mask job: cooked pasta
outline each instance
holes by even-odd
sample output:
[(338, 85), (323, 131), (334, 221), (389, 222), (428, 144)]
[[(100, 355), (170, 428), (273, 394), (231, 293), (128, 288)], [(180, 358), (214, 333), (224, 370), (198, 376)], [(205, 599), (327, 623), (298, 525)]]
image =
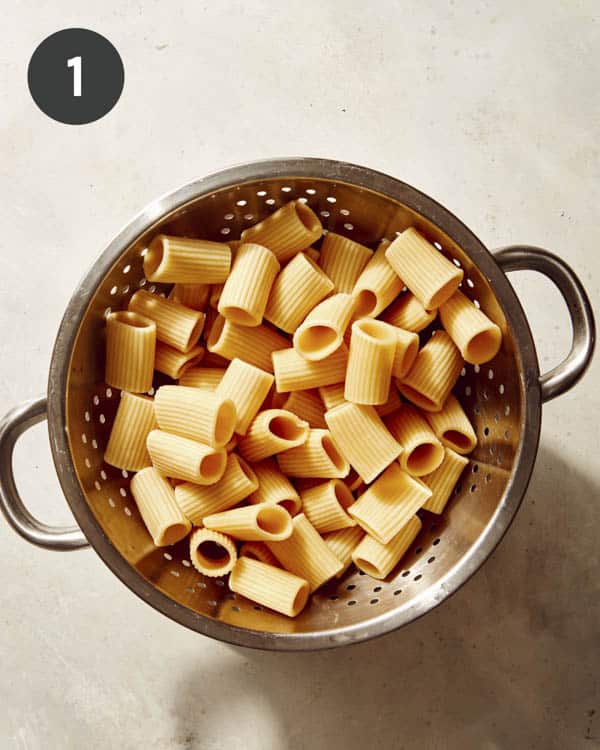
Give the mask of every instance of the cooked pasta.
[(442, 463), (444, 451), (442, 446), (426, 419), (415, 409), (407, 405), (403, 405), (399, 411), (387, 419), (385, 423), (392, 435), (403, 448), (402, 454), (398, 460), (402, 469), (411, 475), (419, 477), (432, 472)]
[(222, 243), (158, 234), (151, 242), (144, 257), (144, 273), (147, 279), (152, 282), (196, 284), (208, 284), (224, 282), (230, 272), (231, 251), (228, 245)]
[(262, 562), (275, 567), (281, 567), (277, 559), (263, 542), (259, 541), (250, 541), (242, 544), (239, 550), (239, 557), (245, 557)]
[(175, 499), (184, 515), (195, 525), (201, 525), (206, 516), (226, 510), (236, 505), (254, 492), (258, 486), (258, 479), (252, 467), (236, 454), (232, 453), (227, 456), (226, 467), (220, 480), (213, 484), (206, 486), (186, 482), (177, 485), (175, 489)]
[(325, 236), (322, 243), (319, 261), (320, 266), (333, 283), (335, 291), (351, 294), (356, 283), (364, 268), (374, 255), (372, 250), (354, 241), (333, 232), (328, 232)]
[(230, 399), (235, 405), (237, 416), (235, 431), (238, 435), (245, 435), (250, 424), (255, 417), (268, 394), (274, 380), (273, 375), (240, 359), (234, 358), (229, 365), (222, 379), (216, 389), (216, 394), (222, 398)]
[(149, 391), (152, 386), (156, 343), (156, 324), (146, 317), (132, 312), (119, 311), (111, 314), (107, 317), (106, 330), (106, 357), (105, 380), (108, 385), (127, 391), (140, 393)]
[(384, 404), (388, 399), (397, 341), (396, 331), (384, 322), (366, 318), (353, 322), (344, 393), (346, 400), (366, 405)]
[(209, 301), (211, 292), (211, 285), (207, 283), (193, 284), (181, 283), (183, 284), (175, 284), (172, 288), (168, 298), (185, 306), (196, 310), (205, 311)]
[(217, 311), (220, 300), (221, 295), (225, 284), (216, 284), (211, 286), (211, 293), (209, 299), (209, 305), (213, 310)]
[(233, 435), (236, 421), (236, 407), (232, 401), (222, 396), (216, 391), (212, 392), (202, 389), (177, 385), (164, 385), (157, 390), (154, 402), (154, 407), (157, 423), (162, 430), (195, 440), (216, 448), (221, 448), (226, 445)]
[(417, 298), (410, 292), (406, 292), (395, 301), (386, 311), (383, 316), (383, 320), (399, 328), (416, 333), (420, 332), (433, 322), (437, 316), (437, 309), (429, 311), (425, 309)]
[(417, 334), (391, 325), (388, 327), (395, 333), (396, 339), (396, 346), (392, 370), (392, 376), (396, 378), (402, 378), (409, 372), (415, 361), (419, 351), (419, 338)]
[(397, 463), (393, 463), (384, 472), (360, 497), (349, 509), (349, 513), (368, 534), (374, 537), (382, 544), (387, 544), (402, 528), (431, 495), (431, 490), (421, 481), (412, 477), (401, 469)]
[(383, 418), (392, 414), (399, 410), (402, 404), (400, 396), (394, 384), (392, 382), (389, 392), (387, 401), (383, 404), (375, 406), (375, 409), (378, 415)]
[(384, 239), (380, 243), (377, 249), (362, 271), (355, 284), (352, 293), (356, 301), (356, 314), (360, 317), (365, 316), (376, 317), (396, 298), (403, 288), (403, 283), (389, 263), (385, 254), (391, 241)]
[(435, 471), (422, 478), (424, 483), (428, 486), (432, 493), (430, 497), (423, 506), (423, 508), (437, 514), (442, 513), (465, 467), (468, 463), (468, 459), (456, 453), (448, 448), (444, 448), (444, 460)]
[(272, 252), (262, 245), (251, 243), (245, 243), (240, 246), (235, 255), (230, 273), (221, 292), (218, 304), (218, 312), (230, 321), (242, 326), (258, 326), (262, 321), (271, 289), (280, 267), (278, 260)]
[(162, 475), (204, 485), (213, 484), (221, 478), (224, 472), (226, 464), (226, 451), (218, 450), (199, 442), (161, 430), (154, 430), (149, 433), (147, 440), (147, 448), (151, 459), (154, 466)]
[(246, 433), (240, 440), (239, 449), (243, 457), (250, 461), (255, 462), (302, 444), (306, 440), (309, 430), (309, 425), (294, 414), (281, 409), (269, 409), (258, 413)]
[(349, 473), (350, 467), (348, 461), (341, 455), (328, 429), (311, 429), (306, 439), (301, 445), (286, 450), (278, 455), (277, 459), (280, 467), (285, 474), (295, 477), (340, 478), (344, 477)]
[(196, 345), (202, 332), (205, 320), (205, 314), (200, 311), (194, 310), (171, 300), (165, 299), (156, 294), (152, 294), (143, 290), (139, 290), (131, 297), (128, 307), (129, 311), (134, 312), (153, 320), (156, 325), (156, 339), (183, 352), (187, 352)]
[(308, 581), (282, 569), (242, 555), (237, 561), (232, 570), (229, 580), (229, 584), (232, 591), (287, 616), (295, 617), (303, 610), (307, 602), (310, 591)]
[(420, 302), (426, 310), (430, 310), (440, 307), (457, 289), (463, 277), (463, 271), (452, 263), (414, 228), (410, 227), (394, 240), (386, 251), (386, 258), (399, 277)]
[(344, 383), (340, 381), (340, 383), (328, 386), (320, 387), (318, 390), (320, 396), (325, 406), (325, 410), (333, 409), (334, 407), (346, 402), (344, 395)]
[(313, 307), (328, 295), (333, 289), (333, 283), (312, 259), (299, 252), (281, 271), (273, 284), (264, 315), (266, 319), (279, 328), (289, 333), (293, 332)]
[(211, 391), (215, 391), (223, 378), (227, 368), (199, 366), (188, 369), (179, 377), (179, 385), (187, 387), (193, 387)]
[(460, 291), (456, 291), (439, 309), (441, 323), (460, 351), (464, 359), (471, 364), (481, 364), (487, 362), (495, 357), (501, 347), (502, 335), (500, 328), (475, 306), (473, 302)]
[(460, 454), (470, 453), (477, 446), (477, 438), (474, 429), (456, 397), (451, 393), (446, 400), (440, 412), (426, 412), (425, 416), (431, 427), (438, 438), (443, 444)]
[(268, 503), (281, 505), (293, 516), (300, 512), (302, 504), (299, 494), (288, 478), (283, 473), (273, 458), (269, 458), (252, 465), (258, 481), (258, 487), (248, 498), (248, 502), (253, 504), (262, 503)]
[(231, 572), (237, 560), (237, 552), (235, 544), (229, 537), (222, 533), (204, 528), (198, 528), (191, 534), (189, 548), (191, 561), (195, 569), (207, 577), (218, 577), (223, 576)]
[(301, 495), (303, 512), (314, 527), (320, 534), (350, 527), (356, 526), (356, 521), (348, 515), (347, 510), (354, 502), (354, 497), (348, 487), (339, 479), (332, 479), (305, 490)]
[(284, 392), (311, 389), (343, 382), (345, 377), (348, 358), (348, 352), (344, 344), (328, 357), (318, 362), (306, 361), (293, 347), (274, 351), (272, 355), (273, 369), (275, 376), (275, 383), (278, 392)]
[(344, 293), (337, 293), (319, 303), (309, 313), (294, 333), (293, 340), (294, 348), (305, 359), (315, 361), (322, 360), (331, 354), (343, 344), (345, 331), (349, 324), (355, 309), (355, 300), (351, 295)]
[(205, 348), (199, 345), (191, 349), (186, 353), (180, 351), (158, 341), (156, 347), (154, 369), (165, 374), (174, 379), (178, 379), (189, 369), (198, 364), (201, 360), (205, 352)]
[(312, 593), (324, 583), (338, 574), (343, 569), (343, 564), (334, 554), (326, 544), (323, 539), (302, 512), (293, 518), (293, 533), (287, 540), (265, 543), (285, 569), (308, 581)]
[(264, 325), (250, 328), (238, 325), (220, 316), (214, 322), (207, 340), (207, 347), (209, 351), (220, 355), (229, 360), (238, 358), (268, 372), (273, 372), (273, 366), (271, 356), (274, 351), (286, 348), (289, 344), (289, 340)]
[(291, 517), (287, 511), (279, 505), (263, 503), (230, 509), (204, 517), (203, 522), (203, 527), (223, 532), (235, 539), (246, 541), (281, 541), (290, 537), (293, 529)]
[(405, 554), (423, 526), (418, 516), (413, 516), (393, 538), (386, 544), (382, 544), (371, 536), (365, 535), (352, 554), (352, 559), (358, 568), (371, 577), (378, 579), (385, 579)]
[(421, 349), (410, 371), (398, 384), (398, 388), (403, 396), (424, 410), (433, 412), (440, 411), (459, 377), (463, 364), (463, 360), (459, 351), (446, 332), (438, 330)]
[(343, 563), (344, 568), (335, 576), (340, 578), (348, 568), (352, 562), (352, 553), (365, 534), (364, 530), (359, 525), (327, 533), (324, 537), (324, 541), (337, 558)]
[(394, 439), (372, 406), (366, 406), (346, 402), (325, 413), (325, 419), (335, 442), (341, 453), (355, 469), (365, 482), (370, 482), (401, 454), (403, 448)]
[(130, 488), (143, 521), (157, 547), (172, 545), (187, 536), (191, 528), (190, 522), (184, 517), (175, 501), (173, 489), (167, 480), (154, 467), (148, 467), (140, 470), (132, 478)]
[(113, 422), (109, 439), (103, 459), (109, 464), (123, 470), (132, 471), (138, 471), (152, 464), (146, 446), (147, 435), (157, 426), (154, 414), (153, 400), (145, 396), (132, 394), (124, 391), (121, 395), (118, 408)]
[(303, 251), (305, 255), (315, 262), (318, 263), (320, 255), (320, 253), (317, 249), (313, 247), (309, 247)]
[(305, 391), (295, 391), (290, 393), (285, 399), (281, 408), (294, 413), (309, 424), (312, 428), (326, 428), (324, 417), (325, 408), (317, 392), (313, 390), (307, 390)]
[(286, 204), (259, 223), (244, 230), (241, 235), (241, 239), (245, 242), (256, 242), (269, 248), (275, 255), (282, 265), (298, 252), (307, 248), (314, 242), (321, 237), (323, 229), (319, 219), (309, 206), (299, 201), (293, 201)]

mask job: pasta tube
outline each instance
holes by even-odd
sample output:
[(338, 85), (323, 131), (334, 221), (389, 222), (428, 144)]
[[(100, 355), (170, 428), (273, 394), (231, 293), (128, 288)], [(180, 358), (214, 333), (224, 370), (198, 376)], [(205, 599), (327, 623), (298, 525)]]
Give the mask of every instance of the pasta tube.
[(221, 381), (216, 389), (216, 394), (222, 398), (230, 399), (235, 405), (237, 416), (235, 431), (238, 435), (244, 435), (247, 431), (250, 424), (255, 417), (268, 394), (274, 380), (273, 375), (240, 359), (234, 358), (230, 363)]
[(277, 458), (280, 467), (285, 474), (296, 477), (336, 478), (344, 477), (349, 473), (350, 467), (348, 461), (341, 455), (328, 429), (311, 429), (304, 443), (280, 453)]
[(293, 532), (292, 519), (288, 512), (278, 504), (262, 504), (245, 506), (224, 511), (203, 517), (203, 527), (223, 532), (236, 539), (247, 541), (280, 541), (289, 538)]
[(234, 542), (224, 534), (204, 528), (198, 528), (190, 535), (190, 559), (195, 569), (207, 577), (216, 577), (223, 576), (231, 572), (237, 560), (237, 552)]
[(344, 382), (332, 385), (321, 387), (318, 390), (320, 396), (325, 406), (326, 410), (332, 409), (341, 404), (346, 402), (344, 395)]
[(306, 440), (309, 430), (309, 425), (294, 414), (281, 409), (269, 409), (259, 413), (251, 424), (245, 436), (240, 439), (239, 446), (240, 453), (249, 461), (255, 462), (302, 444)]
[(314, 527), (320, 534), (350, 527), (356, 526), (356, 521), (348, 515), (347, 510), (354, 502), (354, 497), (348, 487), (340, 479), (333, 479), (305, 490), (301, 494), (303, 512)]
[(106, 363), (105, 380), (108, 385), (124, 390), (139, 393), (148, 391), (152, 388), (156, 341), (156, 325), (148, 318), (132, 312), (119, 311), (108, 315), (106, 327)]
[(457, 290), (439, 309), (441, 323), (460, 351), (464, 359), (471, 364), (481, 364), (487, 362), (495, 357), (499, 350), (502, 342), (502, 334), (500, 328), (475, 306), (472, 301), (461, 292)]
[(150, 457), (147, 451), (146, 442), (148, 434), (157, 426), (155, 421), (153, 401), (147, 397), (133, 394), (123, 391), (121, 397), (116, 415), (114, 419), (107, 447), (103, 458), (108, 464), (127, 471), (137, 471), (151, 465)]
[(416, 333), (420, 332), (433, 322), (437, 316), (437, 308), (428, 312), (411, 292), (406, 292), (393, 303), (383, 315), (383, 320), (399, 328)]
[(460, 454), (470, 453), (477, 446), (477, 439), (474, 429), (456, 397), (451, 393), (446, 400), (440, 412), (426, 412), (424, 415), (436, 435), (443, 444)]
[(305, 359), (313, 361), (321, 360), (329, 356), (342, 345), (345, 331), (349, 324), (355, 309), (355, 300), (350, 294), (338, 293), (324, 300), (314, 307), (295, 331), (293, 338), (293, 345), (297, 352)]
[(231, 261), (231, 251), (228, 245), (211, 241), (170, 236), (159, 234), (151, 241), (144, 259), (144, 273), (147, 279), (152, 282), (196, 284), (210, 284), (224, 282), (229, 273)]
[(463, 271), (450, 261), (432, 245), (414, 228), (410, 227), (394, 240), (386, 251), (386, 257), (389, 263), (408, 288), (427, 310), (438, 308), (456, 291), (463, 277)]
[(157, 547), (167, 546), (173, 544), (187, 536), (191, 528), (191, 524), (182, 514), (174, 499), (174, 490), (166, 479), (155, 469), (151, 467), (147, 467), (136, 473), (131, 480), (130, 488), (143, 521)]
[(293, 534), (285, 541), (266, 542), (268, 547), (285, 569), (308, 581), (311, 592), (317, 589), (324, 583), (338, 574), (343, 569), (343, 564), (333, 553), (303, 513), (293, 517)]
[(215, 484), (204, 486), (185, 482), (177, 485), (175, 489), (175, 499), (183, 514), (195, 525), (201, 525), (205, 517), (229, 509), (243, 500), (256, 490), (258, 486), (258, 479), (252, 469), (241, 457), (233, 453), (227, 456), (226, 466), (223, 476)]
[(335, 352), (319, 362), (312, 362), (306, 360), (292, 348), (277, 350), (272, 353), (273, 370), (275, 375), (275, 383), (278, 392), (283, 392), (303, 390), (335, 384), (344, 381), (348, 359), (348, 352), (345, 346), (341, 346)]
[(190, 368), (194, 367), (202, 358), (205, 351), (203, 347), (199, 345), (184, 353), (165, 344), (159, 342), (156, 347), (154, 369), (165, 374), (174, 379), (178, 379)]
[(307, 204), (297, 201), (293, 201), (286, 204), (259, 223), (244, 230), (241, 235), (241, 239), (245, 242), (256, 242), (269, 248), (275, 255), (282, 265), (298, 252), (307, 248), (314, 242), (321, 237), (323, 229), (320, 220)]
[(384, 239), (380, 243), (377, 249), (366, 265), (355, 283), (352, 293), (356, 301), (356, 313), (358, 317), (368, 316), (376, 317), (392, 302), (396, 299), (403, 287), (403, 283), (389, 263), (385, 254), (391, 241)]
[(326, 428), (326, 424), (324, 418), (324, 408), (323, 403), (316, 392), (309, 390), (304, 391), (295, 391), (290, 393), (283, 403), (282, 408), (295, 414), (304, 420), (308, 422), (311, 427), (316, 428)]
[(226, 452), (192, 440), (160, 430), (154, 430), (149, 433), (147, 440), (147, 448), (151, 459), (154, 466), (162, 475), (203, 485), (216, 483), (222, 476), (226, 465)]
[(302, 253), (298, 253), (283, 269), (276, 278), (271, 290), (266, 309), (264, 314), (266, 319), (279, 328), (289, 333), (294, 331), (313, 307), (328, 295), (333, 290), (333, 283), (313, 260)]
[(202, 367), (193, 367), (187, 370), (179, 377), (179, 386), (199, 388), (210, 391), (215, 391), (217, 387), (220, 383), (225, 373), (226, 368), (200, 366)]
[(211, 287), (209, 283), (193, 284), (188, 284), (183, 283), (179, 284), (175, 284), (172, 288), (168, 298), (185, 306), (195, 310), (205, 311), (211, 294)]
[(410, 371), (398, 384), (398, 388), (403, 396), (424, 410), (433, 412), (440, 411), (459, 377), (463, 365), (463, 361), (459, 351), (446, 332), (438, 330), (420, 351)]
[(360, 526), (356, 526), (338, 530), (327, 534), (324, 537), (325, 542), (337, 558), (342, 561), (344, 568), (335, 576), (338, 578), (344, 574), (352, 562), (352, 555), (354, 550), (365, 534), (363, 530)]
[(302, 505), (300, 496), (290, 481), (281, 471), (273, 459), (269, 458), (253, 465), (259, 486), (248, 498), (248, 502), (252, 504), (265, 503), (278, 504), (283, 507), (293, 516), (300, 512)]
[(352, 554), (352, 558), (357, 567), (371, 577), (378, 579), (385, 579), (406, 553), (423, 526), (418, 516), (413, 516), (397, 534), (385, 545), (368, 535), (364, 536), (361, 542), (357, 545)]
[(430, 497), (422, 507), (431, 512), (438, 514), (442, 513), (465, 467), (468, 463), (468, 459), (445, 447), (444, 457), (443, 461), (435, 471), (428, 475), (423, 477), (423, 482), (428, 486), (432, 493)]
[(321, 267), (334, 284), (335, 291), (351, 294), (356, 283), (364, 268), (374, 255), (372, 250), (354, 241), (333, 232), (328, 232), (325, 236), (321, 248), (319, 263)]
[(223, 397), (217, 393), (197, 388), (174, 385), (164, 385), (157, 390), (154, 402), (154, 406), (157, 423), (161, 429), (218, 448), (225, 446), (233, 435), (236, 419), (236, 408), (232, 401)]
[(400, 409), (402, 402), (396, 387), (392, 384), (389, 391), (388, 400), (383, 404), (375, 406), (375, 409), (378, 415), (382, 418), (392, 414)]
[(392, 376), (398, 378), (402, 378), (409, 372), (415, 361), (419, 351), (419, 338), (416, 333), (404, 330), (385, 323), (383, 324), (389, 326), (389, 330), (393, 332), (396, 337), (396, 346), (392, 370)]
[(401, 454), (402, 448), (392, 436), (373, 407), (358, 405), (350, 402), (346, 402), (325, 413), (325, 419), (337, 446), (344, 457), (348, 460), (365, 482), (370, 482)]
[(273, 366), (271, 356), (273, 352), (287, 347), (289, 343), (287, 339), (264, 325), (251, 328), (237, 325), (221, 316), (215, 320), (207, 340), (207, 347), (209, 351), (220, 355), (230, 360), (238, 358), (268, 372), (273, 372)]
[(218, 302), (218, 310), (221, 315), (235, 323), (242, 326), (258, 326), (262, 321), (272, 285), (280, 268), (280, 264), (275, 256), (271, 251), (259, 244), (247, 243), (241, 245), (235, 254), (230, 275), (226, 280)]
[(402, 528), (431, 495), (431, 491), (423, 482), (410, 476), (394, 463), (371, 485), (349, 509), (349, 513), (367, 533), (374, 537), (382, 544), (387, 544)]
[(346, 400), (362, 404), (384, 404), (388, 399), (397, 341), (396, 331), (386, 324), (372, 319), (364, 318), (353, 322), (344, 394)]
[(423, 416), (410, 406), (405, 405), (385, 422), (392, 436), (402, 445), (403, 451), (398, 460), (402, 469), (413, 476), (421, 476), (431, 473), (441, 464), (444, 454), (443, 448), (430, 426)]
[(165, 299), (157, 295), (139, 289), (131, 298), (128, 307), (129, 311), (134, 312), (153, 320), (156, 325), (156, 339), (183, 352), (187, 352), (196, 345), (202, 332), (205, 320), (205, 313), (193, 310), (171, 300)]
[(264, 543), (259, 541), (253, 541), (242, 544), (239, 551), (239, 557), (246, 557), (276, 567), (280, 567), (279, 562)]
[(287, 616), (295, 617), (303, 610), (307, 602), (309, 594), (309, 586), (307, 581), (287, 571), (244, 556), (239, 558), (234, 566), (229, 579), (229, 586), (232, 591)]

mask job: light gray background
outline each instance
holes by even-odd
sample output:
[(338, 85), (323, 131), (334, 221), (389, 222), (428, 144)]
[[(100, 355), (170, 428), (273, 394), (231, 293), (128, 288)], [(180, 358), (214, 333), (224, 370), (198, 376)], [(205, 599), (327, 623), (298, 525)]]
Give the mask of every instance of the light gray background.
[[(26, 0), (6, 8), (0, 78), (3, 109), (1, 124), (0, 411), (44, 391), (52, 343), (64, 308), (80, 277), (117, 230), (154, 197), (187, 181), (236, 162), (281, 155), (317, 155), (357, 162), (392, 174), (424, 190), (455, 212), (491, 247), (522, 241), (554, 249), (577, 270), (594, 300), (599, 297), (600, 115), (600, 15), (595, 0), (482, 2), (418, 0), (367, 4), (363, 1), (99, 2)], [(387, 748), (591, 750), (600, 747), (598, 519), (598, 364), (575, 390), (544, 407), (543, 435), (532, 483), (516, 521), (492, 559), (454, 598), (415, 624), (375, 642), (327, 653), (287, 655), (235, 650), (180, 628), (132, 596), (91, 551), (59, 555), (30, 547), (0, 522), (2, 581), (0, 588), (0, 747), (23, 750), (101, 748), (273, 750)], [(106, 118), (84, 127), (58, 125), (36, 109), (26, 87), (27, 60), (41, 39), (60, 28), (82, 25), (107, 35), (122, 53), (127, 77), (121, 101)], [(569, 326), (564, 306), (550, 284), (531, 274), (511, 276), (530, 316), (543, 370), (560, 360), (569, 347)], [(54, 476), (43, 425), (22, 440), (16, 463), (23, 494), (37, 513), (51, 521), (65, 521), (69, 515)]]

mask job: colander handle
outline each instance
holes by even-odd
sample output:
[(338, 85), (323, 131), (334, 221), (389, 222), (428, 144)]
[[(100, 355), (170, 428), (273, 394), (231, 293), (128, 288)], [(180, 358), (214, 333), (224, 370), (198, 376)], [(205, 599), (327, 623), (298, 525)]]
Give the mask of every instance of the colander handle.
[(572, 345), (569, 353), (563, 361), (551, 370), (540, 377), (541, 395), (544, 402), (552, 399), (572, 388), (582, 376), (589, 365), (593, 355), (595, 343), (595, 324), (590, 300), (579, 279), (567, 263), (551, 252), (537, 247), (521, 245), (502, 248), (494, 253), (495, 259), (505, 272), (520, 270), (532, 270), (540, 272), (555, 284), (565, 301), (568, 308), (572, 326)]
[(22, 403), (10, 411), (0, 420), (0, 507), (7, 520), (14, 530), (31, 543), (44, 548), (55, 550), (70, 550), (87, 546), (88, 542), (78, 527), (52, 527), (36, 519), (25, 506), (17, 490), (13, 470), (13, 460), (14, 446), (21, 435), (28, 429), (46, 418), (47, 412), (47, 404), (45, 396)]

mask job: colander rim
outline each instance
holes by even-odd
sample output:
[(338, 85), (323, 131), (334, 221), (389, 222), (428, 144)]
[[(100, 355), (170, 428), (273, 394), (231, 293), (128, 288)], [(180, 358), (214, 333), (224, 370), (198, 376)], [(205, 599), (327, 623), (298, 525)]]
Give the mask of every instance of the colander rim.
[[(269, 650), (294, 651), (323, 649), (367, 640), (388, 633), (421, 617), (457, 591), (481, 567), (505, 534), (519, 507), (528, 485), (536, 456), (541, 423), (541, 395), (538, 360), (529, 324), (517, 296), (504, 273), (491, 254), (471, 230), (451, 212), (435, 200), (407, 183), (372, 169), (336, 160), (308, 157), (284, 158), (245, 163), (225, 169), (185, 184), (150, 203), (118, 233), (84, 276), (68, 303), (53, 348), (48, 381), (48, 425), (52, 455), (62, 489), (78, 524), (94, 549), (115, 575), (143, 600), (173, 620), (197, 632), (231, 644)], [(519, 386), (523, 405), (520, 428), (522, 437), (515, 456), (513, 471), (495, 513), (468, 553), (440, 579), (404, 605), (378, 616), (347, 626), (305, 633), (271, 633), (242, 628), (210, 618), (181, 605), (147, 581), (114, 547), (88, 505), (76, 474), (70, 450), (66, 425), (66, 401), (71, 355), (80, 324), (98, 286), (120, 256), (140, 235), (169, 214), (199, 197), (249, 182), (298, 177), (346, 184), (379, 193), (403, 204), (436, 225), (459, 245), (489, 281), (513, 332), (516, 355), (520, 361)]]

